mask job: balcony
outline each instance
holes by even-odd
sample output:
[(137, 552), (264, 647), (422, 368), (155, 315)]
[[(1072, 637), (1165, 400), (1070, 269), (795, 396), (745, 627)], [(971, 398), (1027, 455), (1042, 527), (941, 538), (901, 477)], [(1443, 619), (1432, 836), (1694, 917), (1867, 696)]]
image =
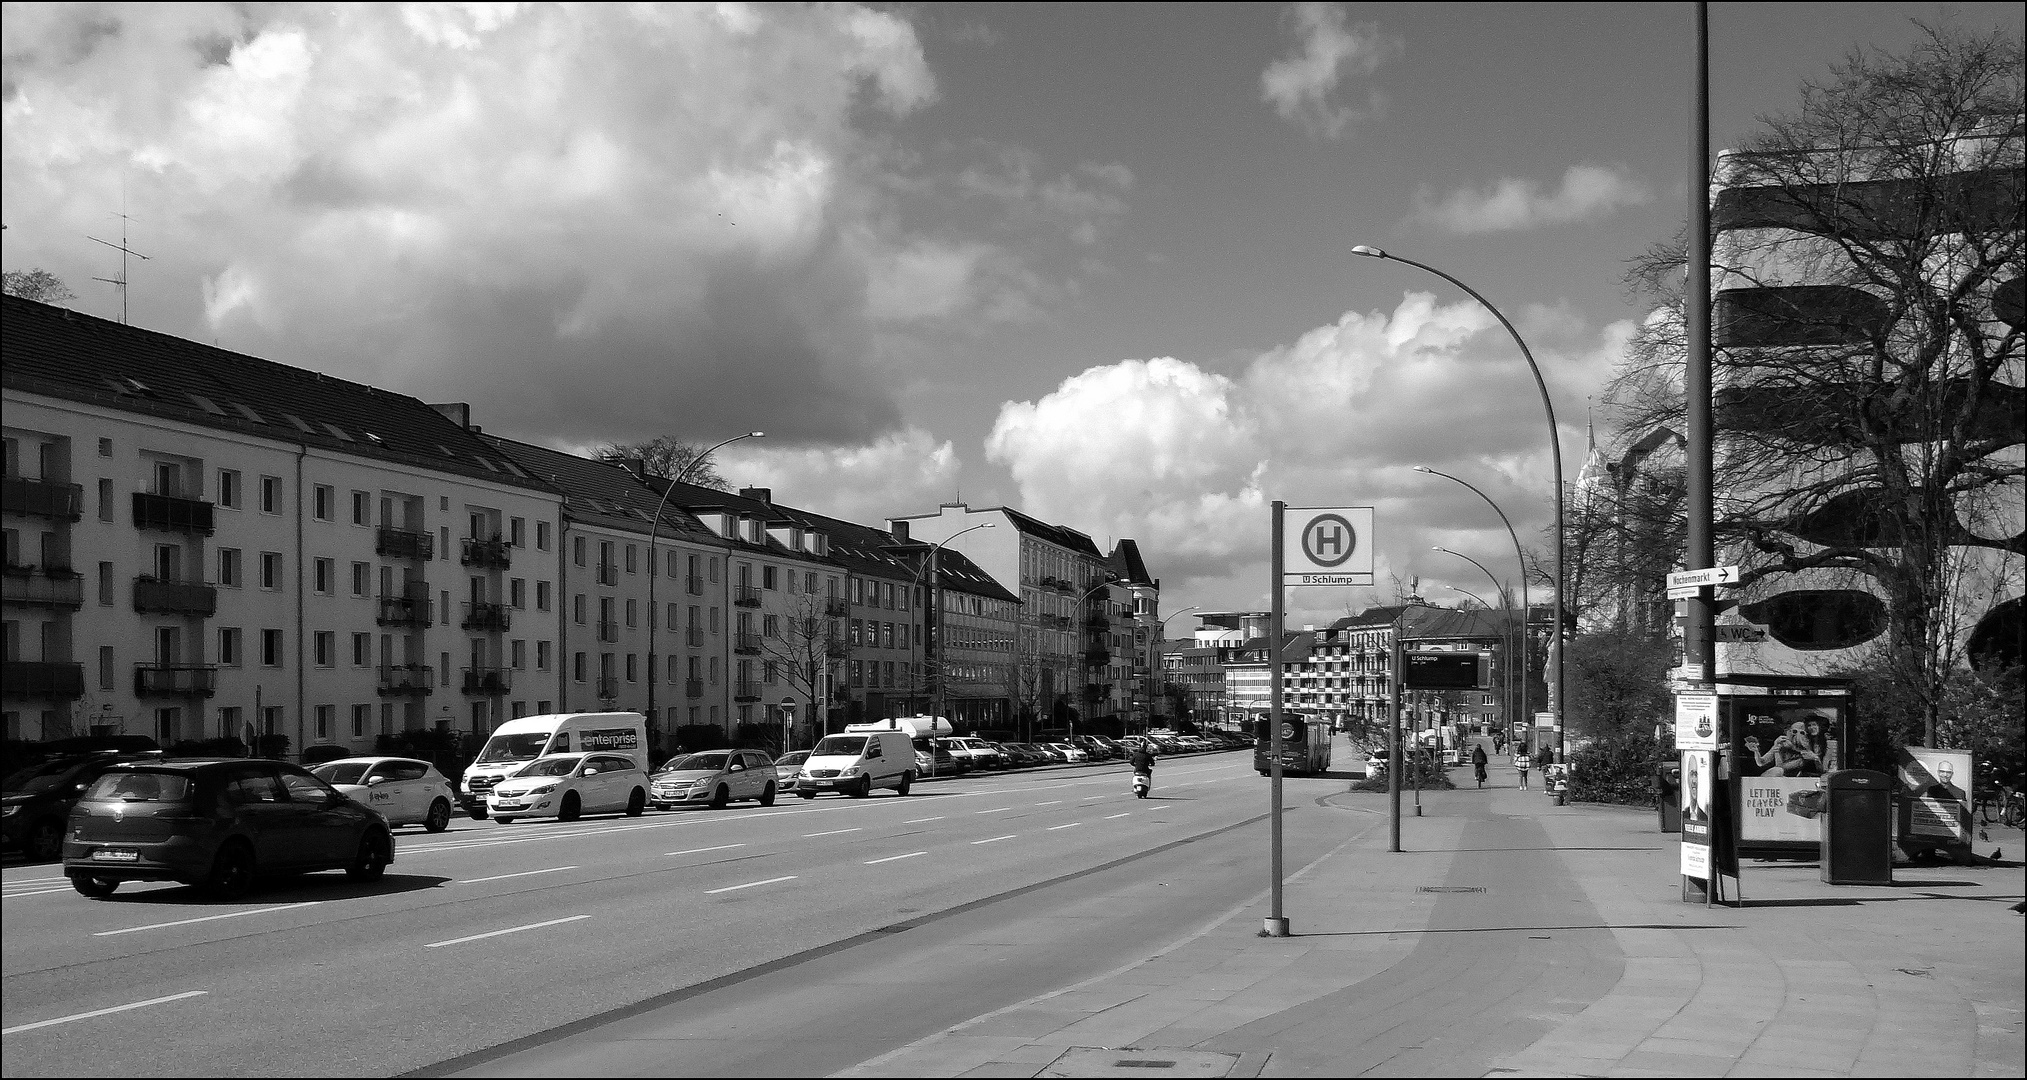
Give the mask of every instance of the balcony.
[(762, 606), (762, 592), (759, 587), (748, 585), (736, 586), (734, 602), (736, 606), (755, 608)]
[(136, 492), (132, 498), (132, 509), (135, 527), (142, 529), (210, 535), (214, 532), (214, 507), (210, 502), (167, 495)]
[(511, 691), (511, 670), (503, 667), (467, 667), (462, 670), (462, 692), (467, 695), (492, 696), (503, 695)]
[(761, 688), (757, 681), (749, 679), (736, 681), (734, 689), (734, 701), (742, 703), (757, 702), (762, 699)]
[(82, 664), (73, 662), (33, 661), (7, 661), (0, 665), (0, 694), (9, 700), (47, 701), (52, 700), (76, 700), (84, 695), (84, 682)]
[(689, 595), (700, 596), (704, 594), (704, 583), (700, 575), (686, 575), (685, 584), (686, 591)]
[(1112, 621), (1109, 616), (1101, 612), (1094, 612), (1086, 617), (1083, 624), (1085, 629), (1096, 632), (1109, 632), (1112, 626)]
[(405, 530), (382, 526), (378, 529), (376, 537), (376, 553), (384, 557), (412, 561), (428, 561), (434, 557), (435, 538), (429, 532)]
[(706, 633), (702, 627), (694, 626), (685, 629), (685, 644), (692, 648), (700, 648), (706, 644)]
[(10, 514), (20, 514), (60, 520), (77, 521), (82, 515), (82, 485), (8, 475), (0, 484), (0, 508)]
[(851, 605), (847, 600), (837, 597), (832, 597), (826, 600), (824, 611), (824, 616), (836, 618), (849, 616), (851, 609)]
[(134, 611), (142, 613), (172, 614), (209, 618), (216, 612), (217, 591), (213, 586), (200, 582), (166, 581), (144, 575), (135, 579), (132, 596)]
[(502, 632), (509, 629), (511, 620), (509, 608), (505, 604), (483, 602), (475, 603), (464, 603), (461, 629), (492, 632)]
[(508, 570), (511, 564), (511, 545), (499, 537), (486, 540), (469, 538), (462, 541), (461, 554), (461, 564), (481, 569)]
[(596, 580), (599, 585), (611, 587), (617, 586), (619, 574), (617, 564), (597, 564), (596, 569)]
[(216, 693), (216, 665), (139, 664), (135, 670), (135, 694), (140, 697), (211, 697)]
[(619, 630), (617, 621), (612, 619), (601, 619), (596, 621), (596, 640), (602, 643), (615, 643), (619, 641)]
[(699, 699), (703, 697), (705, 692), (704, 680), (697, 678), (685, 679), (685, 697), (691, 699)]
[(432, 694), (435, 684), (435, 674), (433, 666), (417, 664), (383, 665), (378, 668), (378, 692), (383, 695), (420, 696)]
[(1101, 649), (1092, 649), (1085, 652), (1083, 656), (1084, 663), (1088, 667), (1098, 668), (1107, 666), (1111, 663), (1112, 655), (1109, 650)]
[(382, 626), (404, 626), (414, 628), (426, 628), (431, 624), (432, 604), (424, 594), (405, 596), (379, 596), (376, 623)]
[(0, 599), (9, 604), (77, 609), (83, 604), (82, 575), (66, 567), (43, 567), (8, 565), (0, 582)]
[(743, 655), (758, 655), (761, 651), (761, 635), (751, 632), (740, 632), (735, 634), (734, 647), (734, 652)]

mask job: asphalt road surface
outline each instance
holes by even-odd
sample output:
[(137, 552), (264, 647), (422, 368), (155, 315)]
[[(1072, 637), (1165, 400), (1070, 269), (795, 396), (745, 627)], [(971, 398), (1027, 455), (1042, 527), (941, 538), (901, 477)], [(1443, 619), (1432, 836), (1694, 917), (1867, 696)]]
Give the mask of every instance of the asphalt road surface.
[[(1157, 769), (1155, 799), (1132, 799), (1123, 765), (979, 776), (856, 800), (835, 797), (554, 823), (457, 822), (446, 834), (399, 830), (397, 859), (384, 881), (359, 886), (334, 873), (278, 881), (237, 903), (213, 902), (180, 885), (126, 885), (108, 902), (79, 897), (51, 864), (7, 868), (0, 954), (0, 1019), (8, 1075), (383, 1075), (407, 1072), (813, 1075), (843, 1069), (967, 1018), (1130, 962), (1226, 913), (1266, 887), (1266, 786), (1243, 751), (1167, 760)], [(1289, 870), (1382, 819), (1317, 811), (1309, 805), (1342, 781), (1289, 780)], [(598, 1057), (620, 1025), (674, 1016), (693, 1026), (679, 1059), (623, 1063)]]

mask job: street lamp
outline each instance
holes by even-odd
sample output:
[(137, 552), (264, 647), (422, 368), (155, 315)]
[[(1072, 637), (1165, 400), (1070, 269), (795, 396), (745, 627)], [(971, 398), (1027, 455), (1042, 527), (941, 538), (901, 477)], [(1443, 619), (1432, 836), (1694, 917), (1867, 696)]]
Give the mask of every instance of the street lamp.
[(1547, 419), (1554, 469), (1556, 553), (1551, 647), (1555, 670), (1551, 690), (1551, 707), (1558, 740), (1557, 759), (1563, 760), (1564, 714), (1566, 699), (1564, 692), (1564, 664), (1560, 646), (1564, 628), (1565, 520), (1565, 496), (1559, 434), (1551, 400), (1542, 374), (1526, 344), (1506, 316), (1475, 290), (1451, 275), (1422, 263), (1392, 255), (1379, 248), (1367, 245), (1355, 245), (1350, 250), (1356, 255), (1404, 263), (1440, 277), (1463, 290), (1499, 320), (1519, 348), (1535, 379)]
[(1525, 555), (1512, 524), (1501, 508), (1480, 489), (1459, 477), (1424, 466), (1413, 466), (1415, 471), (1444, 477), (1460, 484), (1475, 493), (1492, 508), (1505, 525), (1514, 544), (1520, 575), (1522, 610), (1520, 632), (1520, 684), (1519, 709), (1522, 720), (1532, 727), (1532, 715), (1528, 709), (1528, 645), (1527, 621), (1531, 616), (1531, 601), (1529, 595)]
[(720, 441), (693, 457), (665, 487), (652, 518), (647, 556), (649, 575), (648, 701), (647, 706), (651, 725), (656, 714), (656, 690), (658, 681), (656, 639), (660, 615), (657, 600), (657, 584), (660, 573), (657, 550), (662, 515), (675, 487), (704, 462), (717, 449), (743, 439), (764, 437), (764, 432), (753, 431)]
[[(1505, 659), (1501, 666), (1505, 674), (1506, 684), (1501, 710), (1503, 715), (1512, 703), (1513, 656), (1512, 639), (1513, 622), (1510, 590), (1503, 588), (1494, 574), (1484, 565), (1464, 554), (1438, 545), (1432, 548), (1464, 559), (1485, 572), (1502, 598), (1502, 606), (1505, 612), (1503, 640), (1506, 652)], [(1487, 607), (1482, 599), (1467, 591), (1453, 585), (1447, 587), (1471, 597)], [(1511, 716), (1505, 716), (1507, 734), (1512, 732)], [(1523, 713), (1524, 717), (1525, 671), (1522, 675)]]
[[(1150, 723), (1154, 715), (1158, 697), (1158, 685), (1157, 674), (1159, 670), (1157, 652), (1159, 641), (1165, 637), (1165, 628), (1168, 621), (1185, 614), (1198, 610), (1196, 605), (1179, 610), (1160, 620), (1157, 632), (1150, 635), (1148, 650), (1148, 714)], [(1144, 724), (1142, 735), (1146, 734), (1146, 728)]]

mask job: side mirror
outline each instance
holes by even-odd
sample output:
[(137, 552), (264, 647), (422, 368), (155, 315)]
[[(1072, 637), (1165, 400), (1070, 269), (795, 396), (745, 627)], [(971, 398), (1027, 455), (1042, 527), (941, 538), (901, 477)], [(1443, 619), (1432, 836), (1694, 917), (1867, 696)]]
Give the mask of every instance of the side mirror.
[(735, 772), (744, 770), (745, 766), (741, 763), (736, 762), (731, 764), (728, 771)]
[(588, 767), (583, 769), (580, 775), (585, 777), (596, 775), (600, 772), (600, 769)]
[(366, 786), (370, 787), (378, 785), (388, 779), (384, 776), (377, 775), (367, 778)]

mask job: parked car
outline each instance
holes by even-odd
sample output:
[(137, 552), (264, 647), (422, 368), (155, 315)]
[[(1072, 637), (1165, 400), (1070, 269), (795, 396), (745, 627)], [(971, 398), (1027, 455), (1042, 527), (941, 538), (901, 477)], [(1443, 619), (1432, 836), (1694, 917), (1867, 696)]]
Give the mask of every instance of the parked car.
[(964, 770), (949, 751), (940, 746), (934, 747), (932, 760), (932, 750), (916, 746), (913, 751), (917, 776), (949, 776), (960, 775)]
[(114, 765), (129, 761), (159, 759), (160, 754), (99, 752), (58, 756), (9, 774), (0, 784), (0, 832), (0, 850), (21, 850), (30, 861), (52, 861), (61, 857), (64, 832), (72, 808), (94, 780)]
[(1095, 737), (1087, 735), (1070, 736), (1066, 741), (1084, 752), (1089, 760), (1108, 760), (1112, 755), (1109, 745)]
[(1030, 753), (1036, 755), (1040, 758), (1039, 764), (1054, 764), (1067, 763), (1069, 758), (1063, 751), (1052, 745), (1041, 743), (1023, 743), (1020, 747)]
[(650, 784), (648, 774), (630, 756), (608, 753), (575, 753), (539, 757), (492, 787), (487, 796), (487, 812), (503, 826), (521, 817), (553, 816), (562, 821), (576, 820), (582, 813), (621, 812), (635, 817), (645, 812)]
[(1070, 763), (1089, 761), (1089, 756), (1083, 749), (1067, 742), (1049, 743), (1051, 749), (1061, 752), (1065, 761)]
[(780, 789), (775, 762), (765, 752), (750, 750), (716, 750), (686, 755), (668, 761), (651, 777), (650, 802), (658, 809), (667, 809), (675, 805), (708, 803), (712, 808), (724, 808), (730, 801), (754, 799), (762, 806), (772, 806)]
[(298, 766), (264, 759), (135, 761), (116, 764), (99, 776), (73, 808), (63, 849), (64, 870), (78, 893), (97, 899), (109, 898), (124, 881), (170, 880), (197, 885), (217, 897), (238, 897), (250, 889), (257, 876), (344, 869), (353, 880), (377, 881), (394, 858), (394, 844), (385, 818)]
[(981, 738), (967, 736), (954, 738), (950, 741), (961, 745), (968, 751), (973, 767), (980, 769), (1005, 769), (1010, 764), (993, 744)]
[(811, 751), (790, 751), (774, 760), (774, 766), (777, 791), (782, 794), (795, 793), (798, 773)]
[(1021, 748), (1018, 744), (995, 742), (991, 744), (1000, 752), (1010, 768), (1022, 768), (1037, 764), (1042, 760), (1040, 756)]
[(381, 813), (391, 826), (422, 824), (429, 833), (447, 829), (457, 795), (455, 786), (430, 763), (416, 759), (392, 757), (356, 757), (327, 762), (309, 770), (343, 794)]
[(971, 749), (953, 736), (934, 740), (936, 746), (950, 754), (960, 774), (965, 773), (980, 767), (980, 763), (974, 760)]

